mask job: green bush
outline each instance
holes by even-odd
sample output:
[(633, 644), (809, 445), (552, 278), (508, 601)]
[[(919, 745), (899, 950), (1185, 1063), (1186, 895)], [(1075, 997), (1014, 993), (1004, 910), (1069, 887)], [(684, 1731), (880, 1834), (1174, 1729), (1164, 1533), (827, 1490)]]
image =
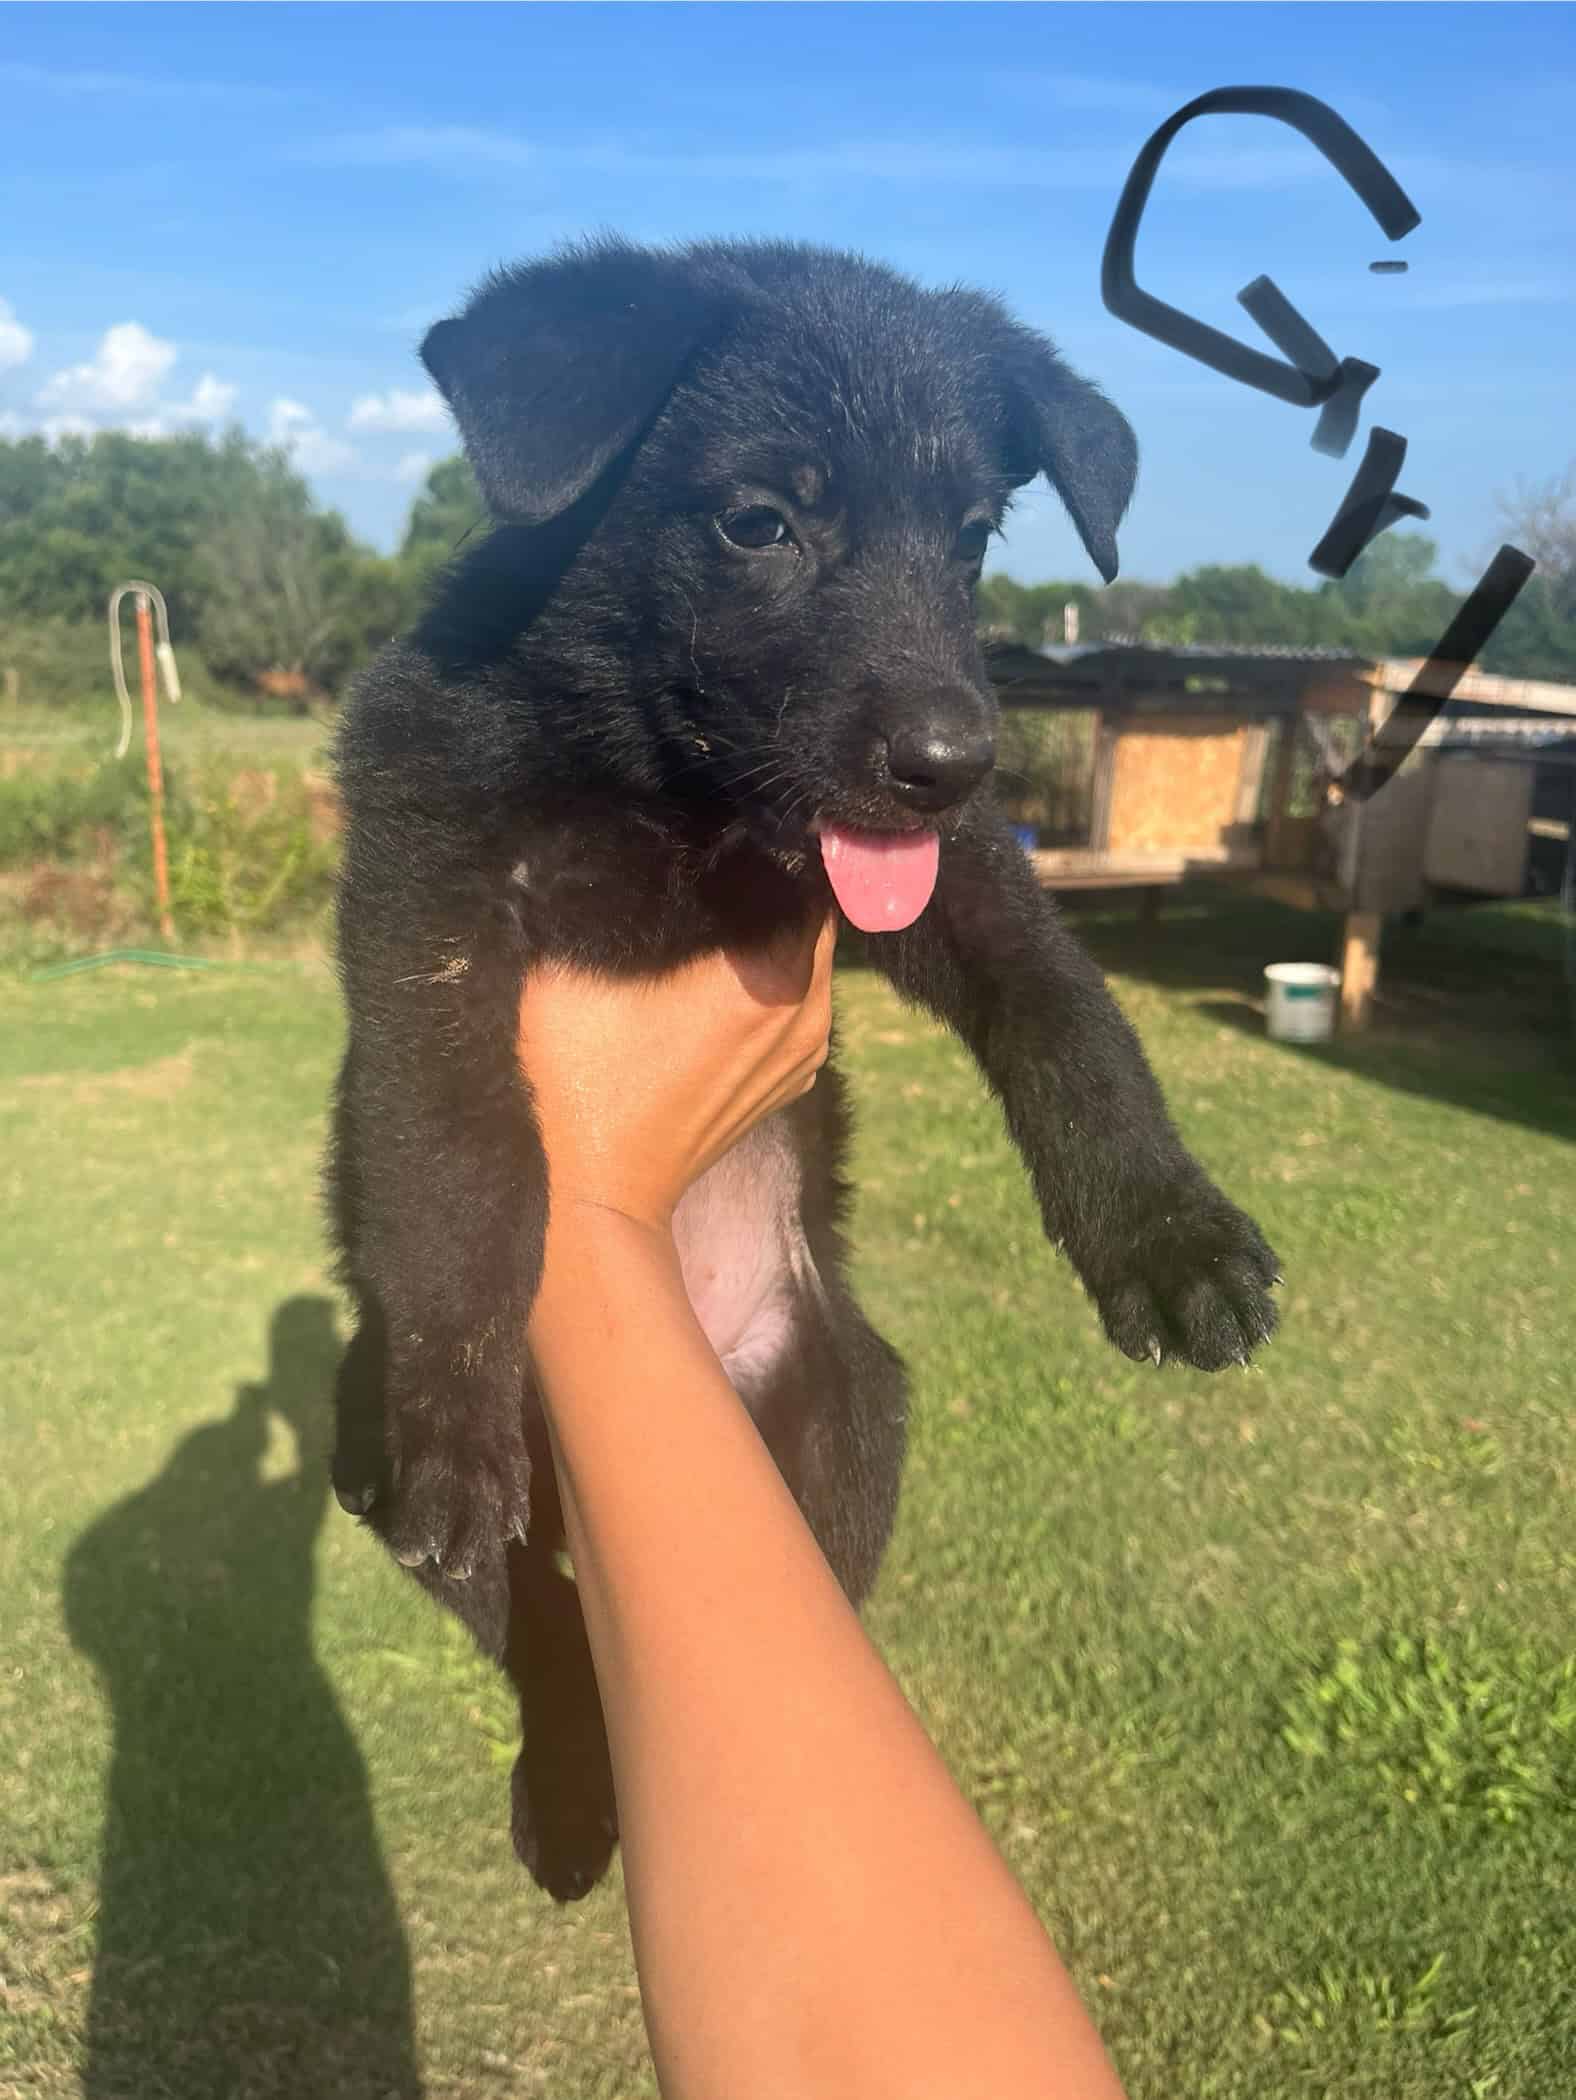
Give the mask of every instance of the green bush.
[(1043, 845), (1086, 843), (1091, 819), (1096, 716), (1091, 712), (1003, 707), (1000, 718), (996, 780), (999, 798), (1011, 821), (1033, 827)]
[[(101, 617), (90, 621), (55, 618), (0, 621), (0, 730), (6, 722), (5, 706), (57, 709), (101, 718), (109, 735), (119, 722), (109, 659), (107, 621)], [(189, 637), (174, 636), (184, 704), (200, 707), (233, 707), (244, 701), (256, 705), (250, 694), (217, 681)], [(134, 708), (133, 740), (141, 742), (139, 667), (134, 614), (129, 600), (122, 605), (121, 629), (124, 669)]]
[[(129, 756), (125, 761), (106, 759), (87, 769), (40, 768), (23, 770), (0, 782), (0, 866), (20, 866), (40, 860), (102, 859), (110, 852), (147, 851), (149, 836), (148, 791), (144, 767)], [(166, 771), (166, 788), (172, 807), (178, 797), (178, 785)]]
[[(322, 784), (297, 766), (278, 765), (237, 770), (232, 760), (214, 758), (165, 770), (165, 825), (173, 917), (178, 936), (275, 932), (322, 918), (331, 899), (339, 851), (332, 807)], [(0, 783), (0, 865), (31, 877), (23, 899), (23, 914), (48, 917), (61, 896), (80, 900), (81, 890), (52, 879), (68, 869), (108, 878), (138, 921), (150, 929), (156, 921), (148, 789), (142, 763), (130, 757), (82, 768), (25, 769)]]
[(236, 773), (210, 764), (195, 781), (193, 793), (170, 828), (169, 849), (172, 908), (178, 926), (197, 932), (275, 931), (323, 916), (331, 901), (339, 851), (322, 794), (298, 768), (279, 766)]

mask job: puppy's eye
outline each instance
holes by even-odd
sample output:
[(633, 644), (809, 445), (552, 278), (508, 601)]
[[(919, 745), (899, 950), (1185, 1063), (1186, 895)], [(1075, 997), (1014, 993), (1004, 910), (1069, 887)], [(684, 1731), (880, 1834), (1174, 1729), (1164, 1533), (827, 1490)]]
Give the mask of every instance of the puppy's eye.
[(982, 563), (993, 529), (988, 520), (975, 520), (964, 526), (959, 535), (954, 552), (954, 558), (967, 566), (977, 568)]
[(718, 531), (733, 546), (750, 551), (760, 551), (788, 545), (791, 537), (787, 522), (780, 512), (768, 506), (758, 505), (723, 513), (715, 521)]

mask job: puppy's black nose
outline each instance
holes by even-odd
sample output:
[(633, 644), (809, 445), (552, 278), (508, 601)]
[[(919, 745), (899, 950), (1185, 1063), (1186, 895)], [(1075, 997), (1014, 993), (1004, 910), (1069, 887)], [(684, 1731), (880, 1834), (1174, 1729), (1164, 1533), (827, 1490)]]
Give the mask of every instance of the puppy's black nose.
[(958, 804), (990, 771), (995, 757), (994, 738), (985, 730), (952, 731), (902, 729), (888, 737), (888, 787), (895, 797), (914, 809), (934, 814)]

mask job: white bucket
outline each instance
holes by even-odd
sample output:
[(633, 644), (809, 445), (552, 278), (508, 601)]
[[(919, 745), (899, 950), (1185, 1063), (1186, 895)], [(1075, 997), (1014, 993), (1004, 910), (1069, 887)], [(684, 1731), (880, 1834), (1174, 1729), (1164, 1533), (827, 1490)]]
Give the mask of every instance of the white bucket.
[(1334, 1032), (1337, 990), (1340, 982), (1339, 971), (1326, 965), (1303, 963), (1279, 963), (1267, 967), (1264, 972), (1268, 987), (1267, 1006), (1267, 1030), (1271, 1039), (1298, 1042), (1330, 1040)]

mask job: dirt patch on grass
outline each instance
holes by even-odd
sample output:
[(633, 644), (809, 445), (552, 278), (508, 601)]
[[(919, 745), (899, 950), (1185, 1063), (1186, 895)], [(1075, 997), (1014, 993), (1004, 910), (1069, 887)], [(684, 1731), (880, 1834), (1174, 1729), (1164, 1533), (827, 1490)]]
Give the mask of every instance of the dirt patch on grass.
[(32, 1094), (47, 1093), (63, 1098), (78, 1106), (90, 1106), (109, 1099), (128, 1098), (163, 1101), (179, 1095), (191, 1082), (194, 1071), (194, 1054), (190, 1045), (182, 1051), (144, 1065), (91, 1074), (52, 1073), (28, 1075), (18, 1083), (23, 1091)]

